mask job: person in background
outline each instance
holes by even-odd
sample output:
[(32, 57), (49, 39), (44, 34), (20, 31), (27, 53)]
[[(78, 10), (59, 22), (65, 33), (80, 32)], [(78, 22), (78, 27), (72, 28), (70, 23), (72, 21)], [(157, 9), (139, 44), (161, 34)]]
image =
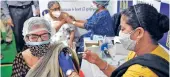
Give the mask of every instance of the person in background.
[(58, 1), (49, 1), (48, 5), (49, 13), (45, 15), (44, 16), (45, 19), (51, 23), (51, 26), (56, 30), (53, 30), (54, 36), (53, 34), (52, 40), (55, 41), (66, 41), (66, 44), (68, 44), (68, 46), (72, 48), (73, 46), (74, 38), (75, 30), (74, 26), (70, 25), (72, 24), (67, 24), (65, 20), (66, 17), (69, 16), (67, 13), (63, 12), (61, 12), (61, 7)]
[[(78, 31), (78, 27), (76, 27), (72, 24), (70, 24), (70, 27), (74, 28), (74, 44), (70, 47), (76, 48), (77, 44), (76, 44), (78, 41), (80, 37), (80, 32)], [(77, 20), (72, 16), (70, 15), (69, 17), (75, 21)]]
[(113, 22), (109, 12), (106, 8), (106, 7), (109, 3), (109, 0), (102, 1), (98, 0), (94, 0), (96, 1), (93, 1), (93, 6), (96, 10), (97, 9), (92, 16), (88, 19), (84, 21), (85, 20), (77, 20), (75, 21), (68, 17), (67, 20), (67, 22), (72, 24), (76, 26), (77, 27), (83, 28), (89, 31), (88, 32), (88, 33), (85, 34), (81, 36), (78, 43), (79, 44), (78, 46), (80, 47), (77, 47), (77, 52), (83, 52), (84, 50), (84, 42), (83, 38), (86, 37), (92, 37), (94, 35), (100, 35), (109, 37), (113, 37), (115, 35), (114, 32)]
[[(57, 44), (56, 42), (50, 43), (51, 41), (51, 37), (52, 29), (50, 23), (43, 18), (39, 17), (32, 17), (25, 21), (22, 34), (23, 34), (25, 42), (26, 42), (27, 49), (17, 54), (14, 60), (13, 65), (12, 77), (65, 77), (65, 68), (68, 67), (75, 70), (75, 71), (79, 71), (79, 64), (78, 59), (76, 53), (62, 43), (58, 42)], [(63, 65), (67, 65), (65, 66), (67, 67), (63, 67)], [(66, 61), (69, 61), (69, 64), (67, 64), (68, 62)], [(64, 64), (62, 65), (61, 64), (62, 62)]]
[[(169, 75), (169, 56), (168, 52), (164, 50), (160, 45), (159, 47), (158, 41), (163, 37), (164, 33), (168, 32), (169, 30), (169, 18), (165, 15), (158, 13), (158, 12), (153, 6), (146, 4), (136, 4), (138, 5), (131, 6), (127, 9), (121, 12), (121, 19), (120, 26), (121, 24), (121, 29), (119, 33), (120, 40), (122, 44), (127, 50), (134, 51), (135, 55), (130, 59), (126, 62), (117, 68), (111, 65), (104, 61), (95, 53), (87, 49), (83, 55), (83, 58), (89, 62), (94, 64), (99, 67), (100, 70), (109, 77), (168, 77)], [(79, 76), (73, 69), (72, 71), (68, 71), (68, 77), (79, 77)], [(70, 70), (70, 67), (66, 69)]]
[(120, 29), (120, 25), (121, 13), (117, 13), (112, 16), (113, 24), (114, 28), (115, 26), (114, 32), (115, 30), (115, 36), (118, 36), (119, 34)]
[(3, 13), (5, 14), (7, 21), (7, 25), (11, 26), (13, 30), (15, 38), (17, 50), (19, 52), (23, 49), (24, 43), (23, 37), (22, 34), (23, 25), (24, 21), (25, 21), (29, 18), (33, 16), (32, 5), (34, 5), (36, 9), (35, 13), (37, 14), (35, 15), (39, 15), (39, 5), (38, 1), (19, 1), (3, 0), (5, 1), (1, 1), (1, 5), (3, 9)]
[(48, 11), (50, 10), (46, 9), (42, 12), (42, 16), (44, 16), (50, 12)]
[[(11, 44), (12, 42), (12, 33), (13, 33), (11, 28), (8, 24), (7, 26), (7, 20), (3, 12), (2, 11), (3, 10), (1, 7), (1, 12), (0, 15), (1, 13), (0, 17), (1, 15), (0, 22), (0, 30), (1, 34), (4, 33), (6, 33), (6, 37), (3, 37), (3, 35), (0, 35), (1, 37), (0, 38), (1, 44), (6, 43), (7, 43), (7, 45)], [(5, 38), (5, 39), (4, 40), (4, 38)]]

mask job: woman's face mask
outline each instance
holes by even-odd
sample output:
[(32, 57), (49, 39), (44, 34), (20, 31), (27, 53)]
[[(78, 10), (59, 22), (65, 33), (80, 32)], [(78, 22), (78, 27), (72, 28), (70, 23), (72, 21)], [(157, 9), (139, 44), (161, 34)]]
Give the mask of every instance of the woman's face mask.
[(61, 11), (53, 11), (52, 14), (54, 16), (57, 18), (61, 15)]
[(128, 33), (124, 33), (120, 30), (119, 34), (120, 40), (120, 41), (124, 47), (125, 49), (129, 50), (134, 51), (136, 45), (136, 41), (132, 40), (130, 37), (132, 33), (133, 32), (135, 31), (132, 31)]
[(48, 41), (36, 42), (26, 42), (26, 44), (29, 48), (31, 52), (32, 55), (37, 57), (41, 57), (45, 55), (49, 50), (50, 40), (46, 40)]

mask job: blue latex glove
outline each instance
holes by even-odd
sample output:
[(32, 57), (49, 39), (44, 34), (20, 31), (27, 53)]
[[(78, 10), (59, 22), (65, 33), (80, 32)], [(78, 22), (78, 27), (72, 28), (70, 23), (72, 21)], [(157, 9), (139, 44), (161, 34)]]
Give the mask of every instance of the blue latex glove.
[(59, 55), (59, 59), (57, 60), (59, 60), (59, 64), (61, 68), (65, 75), (66, 75), (67, 70), (71, 69), (74, 70), (73, 63), (71, 57), (70, 58), (69, 54), (65, 54), (65, 53), (61, 51)]
[(103, 43), (105, 44), (102, 44), (100, 49), (102, 50), (100, 51), (104, 51), (105, 48), (109, 49), (108, 48), (108, 43)]

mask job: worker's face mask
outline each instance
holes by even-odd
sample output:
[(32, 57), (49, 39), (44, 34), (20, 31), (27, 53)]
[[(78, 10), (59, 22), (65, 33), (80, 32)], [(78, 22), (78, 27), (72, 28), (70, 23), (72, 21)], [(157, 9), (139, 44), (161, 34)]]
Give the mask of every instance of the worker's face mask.
[(134, 51), (136, 43), (136, 41), (135, 41), (130, 38), (131, 34), (135, 31), (132, 31), (128, 33), (123, 33), (121, 30), (119, 33), (120, 41), (124, 47), (125, 49), (129, 50)]
[(29, 48), (31, 52), (32, 55), (37, 57), (41, 57), (45, 55), (49, 50), (50, 40), (46, 41), (40, 42), (26, 42), (26, 44)]
[(58, 18), (61, 14), (61, 11), (56, 11), (52, 12), (52, 15)]

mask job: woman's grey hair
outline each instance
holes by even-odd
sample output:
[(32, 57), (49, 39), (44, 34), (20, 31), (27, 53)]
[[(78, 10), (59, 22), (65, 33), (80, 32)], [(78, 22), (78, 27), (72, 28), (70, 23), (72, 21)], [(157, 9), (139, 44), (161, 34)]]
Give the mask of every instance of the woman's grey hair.
[(49, 22), (43, 18), (39, 17), (32, 17), (30, 18), (24, 22), (23, 33), (22, 34), (24, 37), (32, 31), (32, 27), (39, 25), (43, 25), (46, 30), (48, 30), (49, 33), (52, 34), (52, 30), (51, 26)]
[(50, 9), (54, 4), (58, 4), (60, 6), (59, 2), (57, 1), (49, 1), (48, 4), (48, 9)]

